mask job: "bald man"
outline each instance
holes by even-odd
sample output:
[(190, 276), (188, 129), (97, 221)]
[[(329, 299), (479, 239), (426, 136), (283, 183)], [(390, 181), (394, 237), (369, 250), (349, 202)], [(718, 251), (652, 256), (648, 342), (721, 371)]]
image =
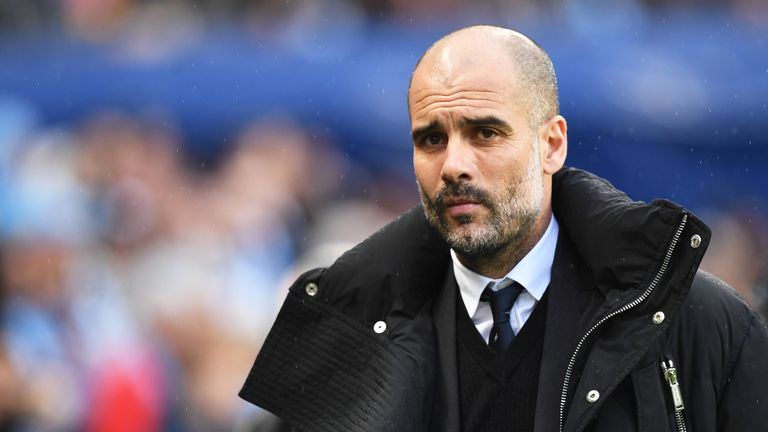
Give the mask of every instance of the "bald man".
[(456, 31), (433, 44), (414, 69), (408, 96), (415, 174), (422, 203), (338, 259), (330, 268), (308, 271), (296, 281), (239, 395), (283, 418), (282, 430), (337, 431), (768, 431), (768, 374), (762, 370), (768, 356), (768, 330), (723, 281), (696, 270), (709, 242), (710, 230), (690, 212), (668, 201), (634, 202), (603, 179), (579, 170), (563, 168), (567, 152), (567, 122), (559, 113), (555, 73), (548, 55), (528, 37), (506, 28), (475, 26)]

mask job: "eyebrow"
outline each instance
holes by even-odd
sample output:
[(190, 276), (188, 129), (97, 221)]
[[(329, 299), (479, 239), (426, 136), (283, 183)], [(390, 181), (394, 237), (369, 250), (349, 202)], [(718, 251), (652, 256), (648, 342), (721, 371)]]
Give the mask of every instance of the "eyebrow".
[(439, 123), (435, 120), (426, 125), (422, 127), (417, 128), (412, 131), (411, 135), (414, 142), (418, 142), (420, 139), (426, 135), (439, 129)]
[(501, 119), (497, 117), (493, 116), (484, 116), (486, 117), (472, 118), (464, 118), (460, 119), (458, 123), (460, 128), (471, 127), (476, 127), (491, 126), (506, 131), (511, 131), (512, 127), (508, 123)]

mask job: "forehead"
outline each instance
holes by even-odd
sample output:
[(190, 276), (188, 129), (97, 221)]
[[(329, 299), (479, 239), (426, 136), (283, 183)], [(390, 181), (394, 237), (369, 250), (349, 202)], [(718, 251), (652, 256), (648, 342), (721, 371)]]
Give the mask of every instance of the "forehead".
[(514, 66), (509, 57), (500, 52), (498, 47), (491, 48), (486, 46), (481, 49), (475, 44), (468, 46), (464, 43), (431, 49), (414, 72), (408, 97), (409, 108), (412, 122), (430, 121), (441, 113), (456, 113), (475, 116), (498, 115), (499, 110), (509, 110), (516, 111), (522, 104)]

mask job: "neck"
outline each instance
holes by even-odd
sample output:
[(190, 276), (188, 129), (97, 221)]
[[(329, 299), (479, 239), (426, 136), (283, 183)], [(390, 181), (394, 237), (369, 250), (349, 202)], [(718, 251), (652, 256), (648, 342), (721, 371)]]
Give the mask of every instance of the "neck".
[(521, 237), (515, 241), (509, 243), (493, 254), (478, 256), (468, 256), (457, 253), (457, 257), (462, 264), (469, 269), (477, 273), (493, 279), (501, 278), (508, 274), (530, 251), (539, 242), (546, 230), (550, 222), (551, 216), (551, 209), (543, 211), (533, 228), (527, 235)]

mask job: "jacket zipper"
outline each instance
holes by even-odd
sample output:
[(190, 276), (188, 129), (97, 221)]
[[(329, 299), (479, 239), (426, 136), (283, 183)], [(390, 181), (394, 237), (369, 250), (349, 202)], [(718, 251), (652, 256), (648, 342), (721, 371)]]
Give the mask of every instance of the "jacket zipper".
[(661, 366), (663, 372), (664, 378), (667, 382), (669, 386), (674, 407), (674, 414), (678, 432), (687, 432), (686, 426), (683, 413), (684, 407), (681, 390), (677, 378), (677, 371), (671, 359), (668, 359), (667, 362), (662, 361)]
[(675, 233), (670, 243), (660, 268), (647, 288), (640, 296), (613, 312), (605, 316), (601, 319), (588, 330), (579, 341), (570, 359), (565, 373), (561, 395), (559, 414), (559, 431), (563, 432), (564, 424), (564, 411), (568, 394), (571, 377), (576, 361), (581, 350), (590, 336), (609, 319), (623, 313), (636, 307), (646, 300), (654, 290), (664, 275), (671, 259), (673, 251), (681, 236), (684, 228), (687, 222), (688, 214), (683, 214), (682, 220), (679, 224)]

